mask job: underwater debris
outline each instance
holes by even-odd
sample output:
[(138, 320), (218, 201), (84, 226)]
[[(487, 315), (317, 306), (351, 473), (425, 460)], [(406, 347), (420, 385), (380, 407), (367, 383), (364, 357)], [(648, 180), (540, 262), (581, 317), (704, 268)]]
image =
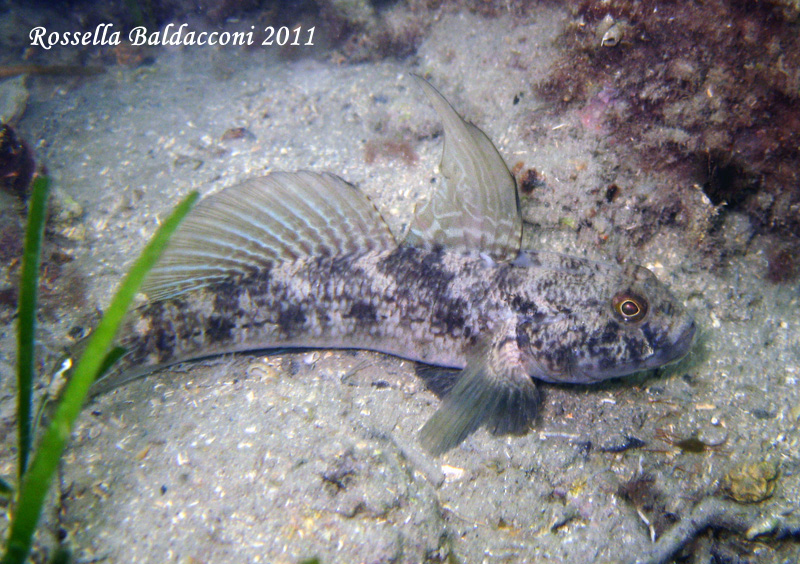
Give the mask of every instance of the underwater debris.
[[(663, 535), (658, 540), (651, 548), (638, 555), (630, 564), (665, 564), (673, 561), (673, 557), (685, 546), (689, 544), (696, 536), (708, 528), (721, 529), (744, 535), (748, 532), (753, 525), (759, 521), (759, 514), (733, 502), (708, 497), (704, 499), (693, 508), (689, 515), (685, 516)], [(782, 521), (776, 528), (785, 526)]]
[(239, 140), (243, 139), (250, 140), (255, 140), (256, 138), (254, 134), (244, 127), (233, 127), (235, 128), (230, 128), (224, 132), (220, 139), (223, 142), (233, 140)]
[(758, 461), (745, 463), (737, 466), (728, 472), (722, 479), (721, 489), (730, 498), (740, 503), (758, 503), (771, 497), (775, 489), (779, 475), (777, 462), (771, 461)]
[(29, 187), (35, 170), (35, 164), (32, 153), (28, 146), (15, 132), (9, 125), (5, 124), (0, 127), (0, 188), (10, 192), (23, 200), (27, 200)]
[(682, 436), (675, 433), (671, 430), (661, 428), (657, 428), (654, 434), (656, 438), (673, 446), (686, 453), (698, 454), (710, 449), (716, 449), (722, 447), (727, 440), (727, 432), (722, 435), (711, 440), (698, 431), (692, 433), (687, 436)]
[(543, 187), (546, 185), (545, 176), (539, 172), (534, 168), (529, 168), (519, 172), (513, 171), (520, 191), (524, 195), (530, 195), (535, 189)]
[(776, 284), (781, 284), (795, 281), (800, 275), (800, 265), (798, 262), (798, 254), (800, 251), (800, 242), (793, 239), (791, 243), (783, 246), (771, 247), (767, 252), (768, 266), (766, 276), (767, 280)]
[(399, 160), (407, 166), (412, 166), (416, 164), (418, 160), (418, 156), (408, 141), (400, 139), (374, 139), (366, 142), (364, 146), (364, 159), (366, 163), (371, 165), (379, 159)]
[(644, 473), (620, 485), (616, 494), (631, 504), (650, 531), (652, 539), (659, 536), (678, 520), (677, 516), (667, 511), (666, 506), (666, 496), (656, 485), (654, 476)]
[(613, 16), (609, 12), (603, 19), (597, 27), (595, 34), (599, 41), (600, 47), (615, 47), (623, 40), (627, 26), (627, 23), (623, 21), (616, 21)]
[(646, 441), (640, 439), (631, 435), (623, 435), (622, 442), (613, 442), (599, 447), (598, 450), (602, 452), (611, 453), (621, 453), (629, 450), (643, 447), (647, 445)]

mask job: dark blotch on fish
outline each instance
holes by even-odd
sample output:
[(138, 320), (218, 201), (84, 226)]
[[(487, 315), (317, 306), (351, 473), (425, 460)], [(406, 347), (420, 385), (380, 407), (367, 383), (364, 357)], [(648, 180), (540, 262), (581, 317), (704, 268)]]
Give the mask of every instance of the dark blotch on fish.
[(283, 333), (288, 338), (293, 337), (302, 330), (307, 320), (303, 305), (290, 304), (280, 311), (278, 318), (278, 325)]
[(212, 342), (218, 342), (230, 340), (232, 336), (232, 333), (236, 326), (235, 322), (220, 316), (211, 316), (206, 326), (206, 334)]
[(354, 318), (361, 323), (369, 324), (373, 324), (378, 321), (377, 308), (373, 305), (367, 302), (356, 302), (351, 307), (347, 315), (350, 317)]

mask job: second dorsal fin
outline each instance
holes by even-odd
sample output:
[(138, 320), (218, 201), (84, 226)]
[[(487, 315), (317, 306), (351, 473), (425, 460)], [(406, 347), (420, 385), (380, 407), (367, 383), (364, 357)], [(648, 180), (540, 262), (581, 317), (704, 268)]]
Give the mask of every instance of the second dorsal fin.
[(343, 256), (378, 249), (390, 249), (396, 246), (394, 238), (378, 212), (368, 198), (356, 188), (335, 175), (303, 171), (294, 173), (278, 172), (245, 181), (202, 200), (185, 220), (173, 237), (159, 262), (143, 285), (143, 291), (152, 300), (166, 299), (190, 290), (227, 280), (236, 275), (243, 276), (274, 264), (304, 256)]
[(443, 122), (445, 137), (441, 169), (446, 181), (434, 194), (429, 202), (415, 211), (415, 219), (404, 242), (413, 246), (440, 246), (485, 252), (497, 260), (511, 260), (518, 254), (521, 242), (522, 222), (515, 180), (491, 140), (478, 128), (462, 119), (442, 95), (425, 80), (415, 75), (416, 81), (425, 92)]

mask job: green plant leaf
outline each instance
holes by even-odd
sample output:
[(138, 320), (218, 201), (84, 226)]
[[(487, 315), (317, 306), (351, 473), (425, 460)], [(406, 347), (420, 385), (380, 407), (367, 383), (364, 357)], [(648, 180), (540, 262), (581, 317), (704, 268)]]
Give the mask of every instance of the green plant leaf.
[(7, 482), (4, 479), (0, 478), (0, 496), (9, 497), (13, 493), (13, 489), (11, 485)]
[(46, 206), (49, 189), (49, 179), (45, 176), (39, 176), (34, 179), (32, 186), (32, 194), (29, 202), (28, 219), (22, 261), (18, 306), (17, 384), (18, 388), (17, 403), (18, 450), (18, 481), (20, 481), (27, 467), (32, 440), (31, 424), (32, 420), (32, 395), (34, 371), (35, 330), (38, 289), (38, 278), (41, 250), (46, 214)]
[(76, 419), (87, 396), (90, 387), (107, 359), (118, 329), (144, 278), (160, 257), (171, 236), (197, 199), (197, 193), (193, 192), (181, 202), (164, 222), (147, 245), (121, 284), (105, 314), (91, 337), (64, 391), (50, 424), (44, 434), (19, 487), (19, 497), (11, 527), (2, 564), (22, 564), (30, 551), (33, 536), (49, 486)]
[(69, 564), (73, 562), (73, 556), (70, 550), (64, 546), (60, 546), (55, 552), (51, 558), (48, 564)]
[(107, 353), (95, 378), (96, 379), (102, 376), (112, 368), (114, 364), (122, 358), (128, 351), (123, 347), (119, 346), (115, 346)]

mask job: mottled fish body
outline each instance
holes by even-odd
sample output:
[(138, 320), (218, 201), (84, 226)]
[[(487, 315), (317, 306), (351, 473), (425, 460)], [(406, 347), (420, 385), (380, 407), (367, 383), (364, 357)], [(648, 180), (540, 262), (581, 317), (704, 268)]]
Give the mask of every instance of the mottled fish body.
[[(187, 292), (175, 297), (150, 303), (137, 310), (128, 323), (121, 343), (129, 352), (125, 361), (134, 370), (151, 371), (154, 366), (163, 366), (199, 357), (246, 350), (293, 347), (347, 348), (375, 350), (435, 365), (463, 368), (472, 338), (491, 330), (508, 313), (488, 281), (489, 269), (482, 258), (453, 252), (397, 247), (391, 250), (375, 251), (343, 257), (307, 258), (263, 268), (250, 276)], [(479, 309), (472, 306), (478, 300), (485, 305)]]
[(433, 454), (450, 449), (483, 424), (496, 433), (524, 433), (539, 406), (534, 378), (554, 382), (590, 383), (660, 366), (684, 356), (695, 332), (692, 318), (648, 269), (633, 265), (612, 265), (553, 253), (520, 250), (522, 225), (515, 182), (493, 144), (478, 128), (462, 120), (438, 92), (420, 78), (419, 83), (444, 121), (445, 145), (441, 168), (446, 182), (420, 210), (404, 241), (398, 243), (368, 198), (335, 175), (308, 172), (274, 173), (227, 189), (203, 200), (182, 225), (144, 286), (149, 302), (130, 313), (119, 343), (128, 351), (118, 366), (97, 385), (105, 389), (169, 364), (230, 352), (287, 347), (349, 348), (375, 350), (434, 365), (463, 369), (438, 410), (422, 430), (422, 441)]

